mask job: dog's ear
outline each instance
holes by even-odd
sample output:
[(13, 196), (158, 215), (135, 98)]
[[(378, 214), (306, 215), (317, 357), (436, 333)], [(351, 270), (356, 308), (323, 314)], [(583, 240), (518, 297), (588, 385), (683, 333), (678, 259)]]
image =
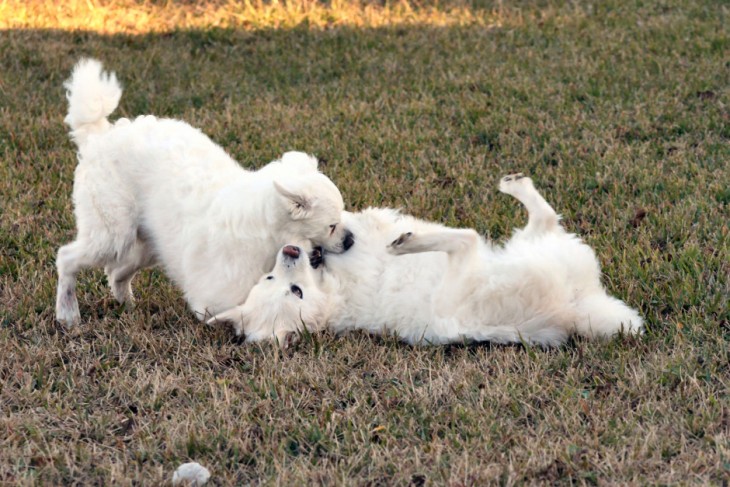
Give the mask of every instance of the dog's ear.
[(299, 190), (284, 182), (274, 181), (273, 183), (278, 193), (282, 195), (286, 200), (287, 206), (292, 218), (296, 220), (308, 217), (312, 209), (313, 201), (312, 197), (303, 193)]
[(238, 306), (218, 314), (208, 320), (206, 324), (213, 324), (217, 322), (229, 323), (233, 325), (236, 336), (240, 336), (244, 335), (245, 325), (248, 320), (243, 306)]

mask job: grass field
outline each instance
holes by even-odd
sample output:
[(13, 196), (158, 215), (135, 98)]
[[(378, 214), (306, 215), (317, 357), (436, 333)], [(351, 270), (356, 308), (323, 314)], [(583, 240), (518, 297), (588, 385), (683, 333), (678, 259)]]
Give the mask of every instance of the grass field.
[[(191, 3), (67, 2), (65, 8), (39, 2), (0, 2), (0, 287), (0, 484), (162, 484), (180, 463), (195, 460), (212, 470), (212, 484), (453, 485), (560, 483), (595, 484), (727, 484), (730, 477), (730, 311), (730, 47), (728, 7), (724, 2), (679, 0), (578, 2), (505, 0), (493, 3), (348, 3), (344, 2), (218, 3), (206, 10)], [(77, 284), (83, 324), (71, 332), (54, 323), (55, 251), (75, 235), (70, 195), (76, 155), (63, 123), (66, 107), (62, 83), (79, 56), (98, 56), (126, 85), (117, 116), (151, 113), (183, 119), (201, 128), (246, 167), (258, 167), (293, 148), (320, 156), (324, 171), (341, 187), (348, 209), (388, 205), (450, 225), (468, 226), (499, 240), (525, 217), (515, 203), (495, 190), (499, 176), (519, 170), (529, 174), (572, 229), (597, 249), (609, 291), (640, 310), (649, 323), (646, 336), (595, 343), (577, 340), (555, 350), (494, 346), (411, 347), (361, 334), (339, 337), (326, 334), (305, 339), (292, 354), (281, 355), (274, 345), (238, 345), (227, 328), (200, 325), (160, 269), (144, 271), (135, 281), (136, 309), (121, 309), (111, 297), (101, 272), (83, 272)]]

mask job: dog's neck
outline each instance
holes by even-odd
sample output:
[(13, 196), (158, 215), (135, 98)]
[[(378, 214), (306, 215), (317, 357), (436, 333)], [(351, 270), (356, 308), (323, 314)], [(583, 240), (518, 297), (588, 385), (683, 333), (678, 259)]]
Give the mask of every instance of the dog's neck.
[[(262, 245), (268, 242), (268, 247), (274, 248), (286, 244), (286, 235), (271, 235), (270, 228), (285, 228), (284, 222), (289, 218), (281, 198), (270, 183), (254, 186), (242, 180), (233, 182), (219, 190), (211, 204), (210, 211), (212, 218), (221, 224), (220, 230), (228, 231), (242, 240), (260, 240)], [(248, 207), (247, 211), (239, 211), (242, 205)], [(266, 229), (267, 230), (252, 233), (252, 229)]]

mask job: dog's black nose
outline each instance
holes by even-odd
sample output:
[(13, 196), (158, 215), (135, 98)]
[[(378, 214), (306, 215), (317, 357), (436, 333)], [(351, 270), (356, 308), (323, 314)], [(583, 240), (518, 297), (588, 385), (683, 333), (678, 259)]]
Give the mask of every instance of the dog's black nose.
[(354, 237), (353, 233), (348, 230), (347, 232), (346, 230), (345, 236), (343, 240), (343, 247), (346, 252), (349, 248), (351, 248), (354, 243)]
[(301, 251), (300, 248), (292, 245), (287, 245), (282, 248), (282, 253), (287, 256), (292, 257), (290, 258), (297, 259), (299, 256)]

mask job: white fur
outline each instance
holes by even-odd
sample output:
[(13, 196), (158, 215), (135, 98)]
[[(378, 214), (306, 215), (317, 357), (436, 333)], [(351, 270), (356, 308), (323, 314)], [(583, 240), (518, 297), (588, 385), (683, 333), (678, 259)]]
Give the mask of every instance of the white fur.
[[(394, 334), (409, 343), (442, 344), (475, 341), (522, 342), (547, 346), (561, 345), (572, 332), (588, 337), (609, 337), (623, 330), (628, 333), (640, 332), (643, 322), (638, 313), (619, 300), (608, 296), (600, 281), (600, 267), (593, 250), (575, 235), (567, 233), (559, 223), (559, 217), (535, 189), (530, 178), (516, 175), (503, 178), (499, 189), (517, 198), (528, 208), (529, 222), (503, 246), (493, 245), (469, 229), (452, 229), (404, 215), (389, 209), (369, 209), (359, 213), (346, 213), (342, 220), (355, 233), (356, 243), (347, 253), (327, 256), (324, 267), (316, 270), (305, 264), (284, 269), (285, 259), (280, 258), (272, 273), (273, 279), (261, 278), (244, 304), (215, 318), (230, 321), (252, 341), (296, 330), (306, 325), (311, 331), (328, 327), (336, 332), (355, 329)], [(303, 290), (303, 300), (293, 296), (287, 290), (293, 282)]]
[(211, 475), (208, 469), (196, 462), (190, 462), (180, 465), (178, 468), (173, 474), (172, 480), (172, 484), (174, 487), (182, 485), (186, 485), (192, 487), (201, 487), (207, 483)]
[(76, 275), (83, 267), (105, 267), (114, 296), (121, 302), (133, 300), (130, 283), (136, 270), (159, 262), (175, 283), (181, 287), (192, 310), (201, 318), (242, 303), (256, 280), (274, 264), (275, 250), (290, 241), (309, 240), (334, 252), (343, 252), (351, 235), (340, 224), (343, 202), (340, 192), (331, 181), (317, 170), (317, 160), (303, 153), (290, 152), (256, 172), (244, 170), (222, 149), (200, 131), (181, 121), (142, 116), (132, 121), (122, 118), (112, 125), (105, 119), (116, 107), (121, 95), (121, 87), (113, 74), (104, 73), (98, 60), (81, 60), (64, 86), (68, 89), (69, 110), (66, 122), (79, 149), (73, 195), (77, 227), (77, 240), (60, 248), (57, 256), (58, 282), (56, 312), (58, 321), (70, 325), (80, 321), (75, 289)]

